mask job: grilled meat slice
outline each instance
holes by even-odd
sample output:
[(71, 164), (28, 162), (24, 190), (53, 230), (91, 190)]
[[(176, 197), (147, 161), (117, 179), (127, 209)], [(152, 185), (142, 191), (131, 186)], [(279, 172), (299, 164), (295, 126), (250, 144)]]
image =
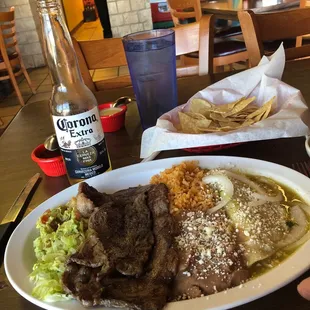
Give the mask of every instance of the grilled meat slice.
[(157, 184), (159, 185), (152, 186), (148, 192), (148, 205), (151, 211), (153, 220), (153, 231), (155, 238), (155, 246), (152, 253), (152, 259), (148, 267), (149, 270), (147, 276), (152, 279), (161, 279), (168, 282), (176, 275), (178, 264), (178, 254), (174, 247), (174, 239), (176, 232), (176, 226), (174, 225), (174, 221), (169, 211), (168, 190), (164, 184)]
[(79, 184), (77, 199), (77, 208), (83, 217), (88, 218), (89, 218), (91, 214), (95, 211), (96, 208), (100, 207), (105, 203), (112, 201), (111, 195), (110, 195), (103, 193), (98, 192), (96, 189), (84, 182), (83, 182)]
[(113, 203), (104, 204), (101, 208), (94, 212), (90, 218), (88, 226), (96, 232), (108, 254), (110, 260), (117, 270), (122, 274), (129, 276), (138, 276), (142, 274), (145, 263), (148, 261), (150, 252), (152, 248), (154, 241), (152, 230), (152, 224), (151, 215), (146, 203), (146, 193), (140, 193), (135, 196), (134, 202), (124, 206)]
[[(112, 201), (104, 203), (100, 208), (94, 209), (89, 219), (89, 228), (92, 233), (85, 243), (76, 254), (72, 255), (63, 278), (63, 283), (67, 290), (86, 306), (93, 306), (100, 305), (108, 307), (115, 307), (128, 308), (134, 310), (161, 310), (167, 301), (172, 280), (176, 273), (178, 262), (177, 253), (173, 247), (173, 239), (175, 232), (172, 218), (169, 212), (166, 185), (160, 184), (142, 187), (132, 188), (113, 194)], [(94, 259), (98, 254), (101, 258)]]
[(104, 269), (108, 270), (109, 266), (108, 256), (99, 238), (95, 234), (91, 234), (84, 242), (81, 246), (81, 248), (69, 258), (69, 262), (74, 262), (81, 265), (94, 268), (99, 267), (105, 266)]
[(103, 300), (110, 300), (111, 298), (114, 300), (122, 300), (130, 304), (134, 304), (140, 309), (151, 310), (155, 310), (162, 309), (165, 305), (168, 298), (169, 292), (169, 288), (162, 281), (158, 281), (145, 278), (145, 277), (137, 279), (129, 278), (108, 278), (110, 277), (100, 280), (104, 287), (104, 290), (102, 294)]
[(118, 191), (113, 194), (112, 193), (112, 198), (115, 203), (123, 205), (132, 204), (136, 198), (139, 194), (143, 194), (147, 193), (150, 188), (153, 186), (151, 185), (144, 185), (146, 186), (141, 186), (130, 188), (123, 190)]
[(99, 304), (101, 300), (101, 296), (103, 289), (100, 283), (96, 280), (96, 276), (100, 269), (101, 268), (94, 268), (86, 267), (72, 262), (67, 265), (66, 270), (63, 275), (62, 279), (66, 293), (72, 294), (76, 298), (85, 306), (88, 307), (94, 306)]

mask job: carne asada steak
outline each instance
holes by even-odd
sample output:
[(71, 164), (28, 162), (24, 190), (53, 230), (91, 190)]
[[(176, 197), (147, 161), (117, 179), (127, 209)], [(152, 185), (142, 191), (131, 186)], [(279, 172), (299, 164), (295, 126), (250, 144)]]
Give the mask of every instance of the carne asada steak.
[(89, 234), (81, 248), (69, 258), (66, 270), (63, 276), (63, 283), (67, 292), (71, 294), (85, 306), (94, 306), (99, 305), (110, 307), (128, 308), (135, 310), (158, 310), (163, 308), (167, 301), (170, 290), (170, 286), (178, 268), (178, 256), (173, 244), (175, 233), (174, 221), (169, 212), (167, 187), (163, 184), (143, 186), (120, 191), (111, 195), (101, 194), (85, 183), (81, 183), (79, 189), (79, 210), (84, 217), (89, 218)]

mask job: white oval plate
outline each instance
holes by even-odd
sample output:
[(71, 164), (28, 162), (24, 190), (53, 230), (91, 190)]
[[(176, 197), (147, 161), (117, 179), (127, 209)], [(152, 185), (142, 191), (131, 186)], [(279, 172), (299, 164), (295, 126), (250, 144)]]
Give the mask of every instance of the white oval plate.
[[(183, 157), (160, 160), (129, 166), (100, 175), (86, 181), (98, 190), (110, 193), (130, 187), (147, 184), (152, 176), (167, 168), (186, 160), (198, 160), (201, 167), (210, 168), (222, 167), (227, 168), (237, 168), (242, 171), (272, 178), (296, 191), (310, 205), (310, 179), (291, 169), (275, 164), (263, 161), (246, 158), (219, 156), (196, 156), (194, 157)], [(30, 296), (33, 286), (28, 277), (32, 270), (35, 259), (32, 243), (38, 235), (35, 226), (37, 219), (48, 209), (65, 203), (77, 194), (77, 184), (66, 189), (42, 203), (23, 220), (14, 231), (8, 243), (5, 254), (5, 269), (9, 280), (16, 291), (25, 298), (37, 306), (47, 309), (85, 310), (83, 306), (76, 301), (72, 301), (49, 303), (38, 300)], [(309, 268), (310, 242), (308, 242), (281, 264), (267, 273), (241, 286), (206, 297), (166, 304), (165, 310), (181, 310), (228, 309), (252, 301), (268, 294), (282, 287), (297, 278)]]

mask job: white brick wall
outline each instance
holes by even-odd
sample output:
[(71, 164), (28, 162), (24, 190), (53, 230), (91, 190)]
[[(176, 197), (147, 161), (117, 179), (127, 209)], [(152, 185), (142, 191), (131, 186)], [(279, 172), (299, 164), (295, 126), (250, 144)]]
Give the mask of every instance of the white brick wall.
[(152, 21), (148, 21), (150, 20), (143, 22), (143, 25), (144, 29), (150, 29), (154, 26), (153, 25)]
[(116, 2), (108, 2), (108, 7), (109, 13), (110, 15), (117, 14), (118, 12)]
[(107, 0), (108, 4), (111, 26), (113, 34), (113, 37), (121, 37), (131, 33), (145, 30), (149, 30), (153, 28), (151, 13), (150, 2), (149, 0)]
[(117, 7), (118, 13), (122, 13), (131, 11), (130, 3), (129, 0), (120, 0), (122, 1), (117, 1)]
[(35, 66), (33, 55), (30, 56), (24, 55), (22, 57), (24, 64), (26, 67), (27, 68), (34, 68)]
[(16, 18), (15, 24), (16, 26), (17, 33), (21, 33), (25, 31), (31, 30), (35, 30), (36, 28), (36, 26), (34, 20), (28, 17), (29, 18)]
[(24, 44), (30, 43), (39, 42), (39, 37), (37, 32), (32, 30), (28, 31), (24, 31), (20, 33), (17, 34), (17, 37), (18, 43), (20, 46)]
[(29, 56), (39, 54), (42, 52), (40, 42), (36, 42), (34, 43), (30, 43), (21, 45), (20, 48), (22, 55), (26, 55)]
[(132, 10), (140, 10), (145, 8), (145, 1), (141, 0), (130, 0), (130, 2)]
[(131, 25), (129, 24), (135, 24), (139, 22), (138, 16), (137, 12), (133, 11), (131, 12), (125, 13), (123, 14), (124, 24), (129, 25), (127, 24)]
[(15, 17), (16, 19), (21, 18), (28, 17), (32, 17), (32, 14), (31, 9), (29, 4), (23, 4), (25, 5), (16, 6), (15, 11)]
[(142, 31), (144, 30), (144, 25), (140, 23), (136, 24), (134, 24), (130, 25), (131, 31), (131, 33)]
[(0, 0), (0, 11), (8, 11), (11, 6), (15, 6), (16, 31), (18, 44), (20, 49), (23, 60), (25, 64), (26, 68), (31, 68), (43, 66), (45, 65), (45, 62), (41, 45), (39, 35), (40, 29), (35, 21), (38, 19), (37, 12), (31, 6), (35, 0)]
[(149, 11), (148, 9), (144, 9), (138, 12), (139, 20), (139, 21), (143, 23), (144, 22), (145, 22), (149, 21)]
[(121, 14), (117, 14), (115, 15), (111, 15), (110, 18), (110, 22), (112, 27), (120, 26), (123, 25), (124, 21), (123, 20), (123, 15)]
[(145, 8), (150, 8), (151, 7), (150, 0), (146, 0), (145, 3)]
[(4, 1), (6, 5), (6, 7), (16, 6), (24, 4), (28, 4), (28, 0), (4, 0)]
[(34, 55), (33, 54), (33, 58), (35, 67), (40, 67), (45, 65), (45, 59), (42, 53)]
[(122, 37), (126, 35), (131, 33), (131, 29), (129, 25), (127, 26), (122, 26), (118, 27), (119, 36)]

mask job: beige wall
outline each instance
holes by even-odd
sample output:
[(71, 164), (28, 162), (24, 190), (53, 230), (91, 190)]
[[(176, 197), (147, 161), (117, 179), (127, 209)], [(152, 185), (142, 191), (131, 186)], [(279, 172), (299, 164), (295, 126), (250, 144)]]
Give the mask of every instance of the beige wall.
[(84, 8), (83, 4), (83, 0), (62, 0), (64, 10), (66, 18), (69, 31), (72, 31), (82, 20), (83, 22), (83, 12)]

